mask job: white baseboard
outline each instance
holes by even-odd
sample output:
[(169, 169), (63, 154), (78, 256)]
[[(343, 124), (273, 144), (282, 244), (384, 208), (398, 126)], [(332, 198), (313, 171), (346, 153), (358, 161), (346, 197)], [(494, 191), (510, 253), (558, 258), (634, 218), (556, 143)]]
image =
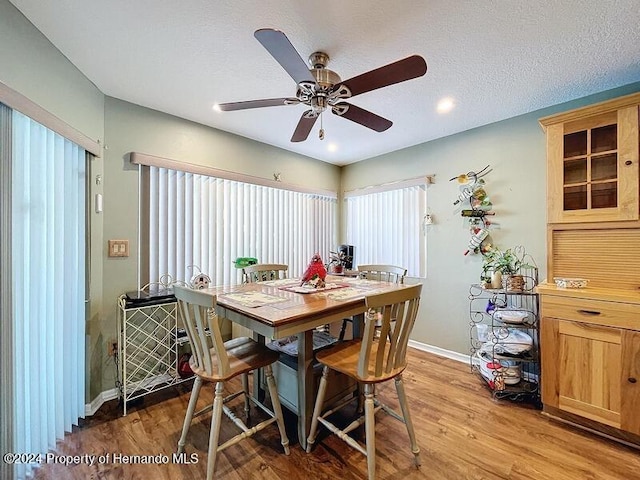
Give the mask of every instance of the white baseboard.
[(464, 363), (470, 364), (470, 356), (431, 345), (430, 345), (412, 340), (409, 340), (408, 345), (419, 350), (423, 351), (447, 358)]
[(113, 388), (102, 392), (88, 404), (85, 404), (85, 416), (90, 416), (94, 415), (97, 410), (106, 402), (114, 399), (119, 397), (119, 391), (117, 388)]
[[(470, 360), (469, 355), (465, 355), (460, 353), (444, 349), (434, 346), (411, 340), (409, 340), (409, 346), (417, 349), (423, 351), (447, 358), (464, 363), (469, 364)], [(92, 416), (105, 402), (119, 397), (119, 392), (117, 388), (114, 388), (109, 390), (101, 392), (90, 404), (85, 404), (85, 416)]]

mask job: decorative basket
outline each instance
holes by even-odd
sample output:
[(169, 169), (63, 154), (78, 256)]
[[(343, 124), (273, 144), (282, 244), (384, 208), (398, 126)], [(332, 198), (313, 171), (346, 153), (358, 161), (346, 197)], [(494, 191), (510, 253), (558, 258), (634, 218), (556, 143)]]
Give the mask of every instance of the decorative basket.
[(525, 283), (524, 276), (519, 274), (511, 275), (507, 276), (506, 281), (506, 287), (507, 291), (518, 292), (522, 292), (524, 288)]

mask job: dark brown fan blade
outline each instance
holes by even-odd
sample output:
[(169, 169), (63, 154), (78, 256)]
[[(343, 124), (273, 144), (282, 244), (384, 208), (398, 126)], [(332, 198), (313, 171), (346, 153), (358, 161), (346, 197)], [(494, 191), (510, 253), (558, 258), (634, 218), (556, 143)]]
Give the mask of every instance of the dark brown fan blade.
[(231, 111), (247, 109), (277, 106), (298, 104), (299, 100), (296, 98), (275, 98), (271, 99), (264, 99), (247, 101), (223, 103), (216, 106), (222, 111)]
[(294, 80), (298, 84), (302, 82), (309, 82), (315, 84), (316, 82), (307, 65), (282, 31), (271, 29), (259, 29), (254, 34), (255, 37), (266, 49)]
[(332, 109), (332, 112), (337, 115), (369, 128), (378, 132), (384, 131), (391, 127), (393, 123), (389, 120), (383, 117), (377, 115), (369, 111), (345, 102), (337, 103)]
[(318, 117), (314, 114), (312, 110), (306, 110), (301, 117), (291, 139), (291, 142), (300, 142), (306, 140)]
[[(366, 92), (412, 79), (424, 75), (428, 69), (425, 60), (420, 56), (414, 55), (406, 58), (362, 74), (342, 82), (350, 91), (352, 97)], [(334, 89), (335, 91), (341, 86), (337, 85)]]

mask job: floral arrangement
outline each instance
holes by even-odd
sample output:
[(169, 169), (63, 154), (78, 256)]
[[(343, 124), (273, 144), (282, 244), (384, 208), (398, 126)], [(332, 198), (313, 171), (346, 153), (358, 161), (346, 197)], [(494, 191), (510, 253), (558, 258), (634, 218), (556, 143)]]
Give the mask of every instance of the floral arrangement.
[(482, 252), (483, 258), (482, 271), (480, 277), (481, 282), (486, 282), (490, 281), (492, 272), (498, 272), (503, 275), (509, 276), (519, 274), (521, 269), (525, 268), (535, 268), (535, 263), (522, 246), (518, 246), (504, 250), (492, 245), (487, 250)]
[(344, 251), (336, 252), (330, 251), (329, 260), (327, 265), (327, 269), (336, 272), (341, 272), (352, 259), (352, 257), (348, 255)]

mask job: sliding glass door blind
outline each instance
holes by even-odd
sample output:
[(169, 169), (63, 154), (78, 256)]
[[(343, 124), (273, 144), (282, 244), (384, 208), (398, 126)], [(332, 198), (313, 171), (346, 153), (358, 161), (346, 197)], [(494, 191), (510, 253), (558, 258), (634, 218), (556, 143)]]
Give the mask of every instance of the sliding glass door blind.
[[(11, 314), (9, 319), (2, 317), (3, 326), (9, 321), (11, 374), (12, 452), (44, 453), (55, 448), (57, 439), (61, 439), (85, 413), (85, 275), (86, 187), (87, 163), (84, 149), (14, 110), (11, 116), (11, 161), (10, 228), (10, 261), (11, 280), (2, 284), (10, 289)], [(26, 477), (34, 465), (16, 465), (15, 475), (18, 480)]]

